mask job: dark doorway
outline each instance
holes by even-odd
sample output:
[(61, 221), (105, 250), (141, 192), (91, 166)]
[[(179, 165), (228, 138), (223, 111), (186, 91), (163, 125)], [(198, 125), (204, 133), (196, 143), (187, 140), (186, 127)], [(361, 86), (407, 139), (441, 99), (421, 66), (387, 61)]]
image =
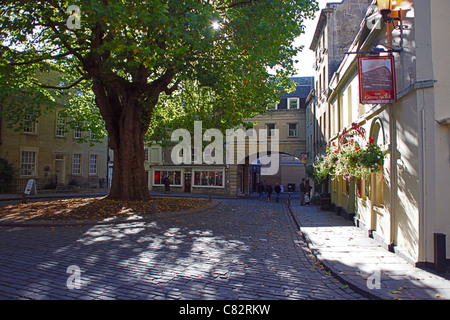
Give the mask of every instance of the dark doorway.
[(185, 172), (184, 175), (184, 192), (186, 193), (190, 193), (191, 191), (191, 172)]

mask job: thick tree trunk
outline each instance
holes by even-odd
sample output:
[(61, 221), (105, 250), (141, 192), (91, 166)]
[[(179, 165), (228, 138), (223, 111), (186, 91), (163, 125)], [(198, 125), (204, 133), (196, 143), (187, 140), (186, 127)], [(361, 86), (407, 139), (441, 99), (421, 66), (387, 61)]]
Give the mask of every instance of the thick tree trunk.
[(145, 170), (144, 165), (145, 158), (144, 147), (144, 137), (148, 129), (148, 121), (143, 120), (143, 107), (138, 101), (137, 94), (131, 90), (128, 92), (109, 91), (107, 95), (105, 88), (97, 83), (94, 86), (94, 92), (96, 93), (97, 103), (104, 119), (109, 136), (109, 146), (114, 152), (113, 162), (114, 164), (110, 194), (110, 198), (121, 200), (146, 200), (149, 196)]
[[(153, 109), (157, 102), (162, 91), (170, 94), (176, 88), (175, 84), (170, 91), (168, 86), (174, 75), (169, 73), (154, 81), (150, 85), (146, 85), (147, 76), (142, 77), (142, 83), (126, 83), (117, 77), (113, 77), (107, 81), (93, 80), (93, 89), (99, 109), (105, 122), (109, 137), (110, 148), (114, 151), (114, 162), (110, 198), (122, 200), (145, 200), (149, 198), (149, 193), (144, 165), (145, 160), (144, 145), (144, 137), (147, 132)], [(99, 70), (93, 69), (90, 73), (93, 78), (99, 77)], [(148, 72), (144, 69), (144, 75)]]
[(146, 174), (144, 166), (145, 157), (144, 148), (144, 136), (148, 128), (143, 122), (141, 115), (141, 109), (133, 98), (127, 105), (122, 105), (123, 111), (115, 126), (109, 126), (114, 129), (108, 130), (110, 134), (110, 142), (111, 148), (114, 152), (114, 162), (112, 182), (110, 193), (111, 198), (123, 200), (144, 200), (148, 198), (149, 193), (146, 178)]
[(112, 182), (110, 193), (110, 197), (114, 199), (127, 200), (144, 200), (148, 198), (149, 193), (146, 178), (146, 174), (144, 166), (145, 157), (144, 152), (144, 146), (143, 135), (139, 133), (139, 124), (128, 124), (119, 129), (118, 138), (117, 136), (118, 143), (114, 148), (114, 162)]

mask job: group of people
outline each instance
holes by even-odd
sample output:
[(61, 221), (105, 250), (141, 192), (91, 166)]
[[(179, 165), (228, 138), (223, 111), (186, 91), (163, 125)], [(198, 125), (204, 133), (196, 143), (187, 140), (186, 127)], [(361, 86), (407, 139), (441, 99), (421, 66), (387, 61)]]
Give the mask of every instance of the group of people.
[(264, 183), (259, 182), (257, 189), (259, 194), (260, 200), (261, 201), (263, 201), (265, 194), (268, 202), (271, 200), (272, 193), (275, 192), (276, 194), (276, 201), (278, 204), (279, 200), (279, 196), (281, 191), (281, 187), (277, 182), (273, 188), (270, 183), (266, 184), (264, 180)]
[[(264, 183), (260, 182), (257, 187), (257, 190), (259, 194), (260, 201), (264, 200), (265, 196), (268, 202), (271, 200), (272, 193), (275, 192), (276, 196), (276, 202), (279, 203), (279, 196), (281, 192), (281, 186), (277, 183), (273, 188), (270, 183), (266, 183), (264, 180)], [(310, 180), (303, 178), (300, 184), (300, 205), (304, 205), (309, 206), (310, 204), (311, 189)]]

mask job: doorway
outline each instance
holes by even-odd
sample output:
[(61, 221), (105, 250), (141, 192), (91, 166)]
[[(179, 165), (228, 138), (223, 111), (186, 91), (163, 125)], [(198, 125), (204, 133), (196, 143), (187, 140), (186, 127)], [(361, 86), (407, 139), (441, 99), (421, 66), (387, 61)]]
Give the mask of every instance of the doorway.
[(187, 193), (191, 193), (191, 172), (185, 172), (184, 175), (184, 192)]
[(56, 185), (65, 185), (66, 181), (65, 180), (65, 155), (61, 154), (56, 154), (55, 157), (55, 171), (56, 181)]

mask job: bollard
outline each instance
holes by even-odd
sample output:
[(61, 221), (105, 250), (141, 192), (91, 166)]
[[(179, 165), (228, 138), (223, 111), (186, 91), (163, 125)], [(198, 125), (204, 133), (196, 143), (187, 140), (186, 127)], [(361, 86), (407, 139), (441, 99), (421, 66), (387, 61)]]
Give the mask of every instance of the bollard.
[(445, 272), (447, 268), (446, 263), (446, 235), (441, 233), (434, 233), (434, 268), (436, 272), (441, 273)]
[(23, 204), (27, 204), (28, 202), (27, 194), (25, 193), (22, 194), (22, 199), (21, 203)]
[(209, 194), (209, 202), (212, 202), (212, 196), (213, 195)]

